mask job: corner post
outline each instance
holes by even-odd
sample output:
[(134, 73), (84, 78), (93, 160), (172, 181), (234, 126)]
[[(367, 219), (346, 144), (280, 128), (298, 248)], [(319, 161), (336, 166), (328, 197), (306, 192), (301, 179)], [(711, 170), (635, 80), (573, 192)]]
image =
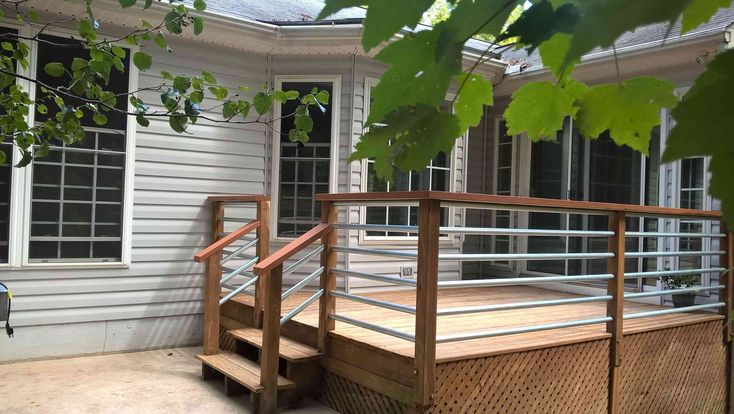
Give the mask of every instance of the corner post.
[[(319, 352), (326, 354), (327, 350), (328, 332), (335, 329), (335, 321), (329, 316), (335, 313), (336, 302), (331, 292), (336, 289), (336, 279), (331, 269), (335, 267), (337, 263), (336, 252), (332, 249), (337, 243), (337, 231), (332, 227), (321, 239), (324, 249), (321, 255), (321, 266), (324, 267), (324, 271), (320, 278), (320, 287), (324, 292), (320, 299), (319, 305), (318, 348)], [(322, 222), (332, 225), (338, 221), (338, 208), (331, 201), (322, 201)]]
[(734, 233), (730, 227), (722, 221), (721, 228), (725, 235), (721, 242), (721, 250), (725, 252), (721, 259), (722, 267), (727, 269), (726, 273), (721, 277), (720, 284), (724, 285), (725, 287), (721, 294), (725, 295), (724, 300), (725, 305), (722, 312), (727, 319), (725, 323), (724, 339), (727, 352), (728, 362), (727, 366), (728, 370), (728, 398), (727, 402), (729, 414), (734, 414), (734, 327), (734, 320), (729, 319), (734, 317)]
[(607, 305), (607, 316), (613, 319), (607, 323), (607, 332), (611, 334), (609, 370), (608, 414), (620, 414), (621, 367), (622, 361), (623, 341), (624, 289), (626, 216), (624, 212), (614, 212), (609, 218), (609, 230), (615, 232), (609, 239), (609, 251), (615, 255), (608, 260), (607, 271), (615, 277), (607, 282), (607, 294), (613, 298)]
[(276, 413), (278, 397), (279, 340), (280, 336), (281, 302), (283, 265), (280, 264), (269, 272), (260, 275), (264, 283), (265, 298), (263, 302), (265, 306), (263, 314), (263, 334), (260, 363), (261, 367), (261, 384), (264, 389), (260, 397), (260, 413)]
[[(222, 255), (221, 252), (208, 257), (206, 264), (204, 291), (204, 330), (203, 335), (205, 355), (214, 355), (218, 353), (219, 349), (219, 335), (220, 315), (219, 302), (221, 290), (220, 284), (221, 276), (221, 259)], [(218, 240), (220, 235), (224, 230), (224, 224), (222, 218), (224, 214), (224, 206), (221, 202), (215, 201), (212, 206), (212, 230), (211, 239), (213, 243)]]
[[(258, 241), (256, 247), (256, 255), (260, 262), (269, 256), (270, 232), (269, 224), (270, 224), (270, 200), (262, 200), (257, 202), (257, 220), (260, 222), (257, 233)], [(255, 297), (253, 313), (253, 319), (254, 327), (258, 328), (262, 327), (263, 300), (264, 296), (264, 285), (262, 277), (258, 277), (255, 287)]]
[(438, 264), (441, 205), (439, 200), (424, 199), (419, 201), (419, 221), (416, 300), (414, 372), (416, 376), (415, 389), (415, 399), (416, 407), (419, 411), (433, 405), (435, 388), (436, 350), (437, 297), (438, 287)]

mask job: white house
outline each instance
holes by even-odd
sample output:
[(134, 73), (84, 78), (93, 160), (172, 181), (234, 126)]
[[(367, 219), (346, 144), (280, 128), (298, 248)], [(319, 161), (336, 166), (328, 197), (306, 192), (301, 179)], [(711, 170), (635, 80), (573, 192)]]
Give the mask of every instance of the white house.
[[(578, 137), (569, 121), (557, 143), (532, 143), (525, 137), (507, 137), (501, 115), (512, 92), (523, 82), (550, 77), (535, 55), (508, 53), (490, 60), (477, 69), (497, 85), (496, 107), (487, 108), (482, 124), (457, 140), (453, 152), (438, 156), (425, 171), (401, 175), (388, 187), (375, 179), (368, 161), (348, 163), (347, 159), (362, 132), (372, 89), (386, 67), (365, 54), (360, 46), (364, 9), (348, 9), (322, 22), (313, 21), (323, 5), (319, 0), (207, 0), (206, 29), (199, 37), (171, 40), (171, 55), (151, 45), (155, 67), (141, 74), (132, 65), (126, 75), (112, 81), (115, 88), (129, 90), (161, 83), (160, 71), (187, 73), (212, 72), (226, 87), (273, 85), (277, 88), (302, 90), (316, 85), (331, 92), (332, 101), (323, 117), (317, 118), (311, 142), (296, 146), (266, 126), (198, 123), (186, 134), (177, 134), (160, 120), (143, 129), (130, 119), (112, 119), (106, 128), (89, 128), (89, 138), (74, 148), (57, 148), (25, 169), (0, 166), (0, 279), (14, 292), (12, 323), (17, 330), (14, 340), (0, 338), (0, 362), (27, 359), (121, 351), (201, 343), (203, 267), (192, 260), (194, 253), (209, 244), (211, 215), (205, 197), (217, 194), (268, 194), (272, 196), (271, 251), (321, 220), (315, 193), (405, 190), (433, 190), (531, 196), (706, 209), (718, 208), (705, 191), (707, 159), (699, 158), (663, 166), (659, 160), (672, 121), (662, 112), (660, 128), (654, 131), (650, 158), (613, 145), (606, 138), (591, 143)], [(622, 76), (653, 75), (673, 80), (683, 92), (704, 69), (703, 64), (713, 53), (731, 44), (734, 9), (726, 9), (708, 23), (683, 36), (663, 25), (642, 28), (620, 39), (617, 48)], [(525, 245), (509, 237), (466, 236), (442, 239), (442, 248), (452, 252), (585, 251), (595, 248), (570, 239), (549, 239), (538, 245)], [(567, 274), (592, 270), (593, 265), (572, 260), (546, 263), (542, 267), (441, 263), (441, 279), (476, 278), (500, 274)], [(560, 220), (537, 214), (471, 214), (457, 208), (445, 219), (457, 224), (508, 226), (528, 224), (546, 228), (596, 228), (597, 223), (576, 221), (572, 214)], [(138, 9), (121, 9), (117, 0), (94, 1), (103, 32), (113, 35), (139, 24)], [(414, 224), (415, 212), (408, 207), (350, 209), (349, 217), (365, 223)], [(611, 51), (601, 50), (589, 54), (577, 68), (578, 77), (590, 83), (615, 78)], [(338, 258), (349, 269), (394, 274), (404, 267), (398, 258), (379, 262), (352, 253)], [(353, 231), (346, 242), (353, 247), (376, 245), (402, 249), (406, 235)], [(33, 0), (29, 2), (46, 20), (84, 12), (78, 3), (54, 0)], [(32, 45), (32, 65), (27, 73), (42, 77), (45, 62), (69, 59), (41, 43)], [(490, 45), (480, 41), (469, 41), (463, 53), (469, 63)], [(34, 30), (6, 18), (1, 29), (32, 35)], [(366, 282), (346, 279), (345, 290), (371, 287)], [(656, 259), (640, 259), (640, 268), (665, 267)], [(693, 223), (654, 222), (638, 226), (697, 226)], [(166, 7), (155, 5), (146, 19), (160, 17)], [(10, 161), (18, 155), (9, 144), (1, 144)], [(56, 30), (47, 35), (66, 38), (71, 32)], [(159, 102), (155, 93), (143, 93), (147, 102)], [(276, 118), (287, 109), (276, 107), (271, 116)], [(273, 130), (289, 130), (286, 119)], [(633, 289), (654, 289), (658, 286), (633, 285)], [(655, 249), (673, 246), (639, 246)]]

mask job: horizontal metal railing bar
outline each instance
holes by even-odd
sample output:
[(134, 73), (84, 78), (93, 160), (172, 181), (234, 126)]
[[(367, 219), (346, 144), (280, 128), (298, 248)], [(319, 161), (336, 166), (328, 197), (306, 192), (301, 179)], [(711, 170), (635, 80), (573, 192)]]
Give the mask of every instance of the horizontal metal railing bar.
[[(560, 230), (530, 229), (498, 228), (460, 227), (440, 227), (439, 233), (444, 234), (455, 234), (478, 235), (485, 234), (490, 235), (545, 236), (590, 237), (608, 237), (615, 234), (611, 231)], [(418, 233), (418, 226), (396, 225), (370, 224), (350, 224), (344, 223), (334, 225), (335, 228), (349, 230), (381, 231), (411, 233)]]
[(627, 232), (624, 234), (628, 237), (673, 237), (696, 238), (718, 238), (725, 237), (725, 234), (721, 233), (695, 233), (673, 232)]
[(280, 323), (281, 326), (288, 322), (300, 312), (320, 298), (324, 293), (324, 289), (320, 289), (305, 301), (292, 310), (286, 315), (281, 318)]
[(560, 208), (551, 206), (527, 205), (515, 204), (509, 203), (487, 204), (468, 202), (441, 202), (441, 207), (447, 207), (462, 208), (476, 210), (500, 210), (524, 212), (536, 212), (545, 213), (591, 215), (601, 216), (614, 214), (612, 210), (588, 210), (581, 207), (570, 207)]
[(654, 291), (631, 293), (625, 293), (624, 295), (625, 299), (641, 298), (648, 297), (652, 297), (693, 293), (724, 289), (726, 286), (718, 285), (713, 286), (704, 286), (689, 288), (675, 289), (658, 291)]
[(351, 253), (382, 256), (404, 258), (417, 258), (417, 252), (413, 251), (408, 251), (386, 250), (366, 248), (338, 247), (333, 247), (332, 249), (337, 252), (347, 253)]
[(352, 301), (375, 306), (387, 309), (401, 312), (415, 315), (416, 311), (415, 307), (383, 301), (367, 297), (336, 291), (331, 291), (331, 294), (336, 297)]
[(550, 330), (581, 326), (608, 322), (612, 320), (610, 316), (597, 318), (580, 320), (521, 327), (468, 333), (460, 334), (456, 334), (440, 336), (436, 338), (436, 343), (443, 343), (459, 341), (493, 337)]
[(651, 252), (633, 252), (625, 253), (625, 258), (638, 258), (661, 257), (674, 257), (697, 256), (709, 256), (722, 255), (726, 253), (725, 251), (680, 251), (662, 252), (655, 251)]
[[(224, 283), (226, 284), (221, 284), (221, 287), (230, 290), (234, 290), (240, 287), (242, 285), (234, 285), (228, 284)], [(239, 293), (246, 294), (251, 296), (255, 296), (255, 292), (253, 291), (245, 290)]]
[(529, 284), (562, 283), (592, 281), (606, 281), (614, 278), (613, 274), (596, 274), (598, 275), (560, 276), (510, 278), (475, 280), (442, 281), (438, 282), (438, 287), (473, 287), (496, 286), (509, 286)]
[(256, 219), (252, 218), (245, 218), (231, 217), (225, 216), (223, 217), (219, 217), (220, 220), (225, 221), (235, 222), (248, 223)]
[(240, 274), (246, 269), (256, 264), (259, 258), (257, 257), (256, 257), (235, 269), (221, 279), (221, 283), (227, 282), (228, 281)]
[(351, 270), (339, 269), (333, 268), (335, 269), (331, 269), (332, 273), (338, 276), (349, 276), (353, 277), (381, 282), (391, 283), (401, 285), (415, 287), (417, 284), (416, 280), (404, 279), (396, 277), (379, 275), (371, 273), (365, 272), (355, 271)]
[(523, 253), (515, 254), (511, 253), (509, 254), (439, 254), (439, 260), (456, 261), (494, 261), (541, 260), (559, 260), (582, 259), (606, 259), (614, 257), (614, 253)]
[(315, 279), (323, 274), (325, 268), (323, 266), (318, 269), (305, 278), (294, 285), (281, 295), (281, 300), (285, 300), (293, 294), (299, 291), (309, 283)]
[(710, 309), (720, 308), (726, 305), (724, 302), (717, 303), (698, 305), (691, 306), (678, 308), (673, 308), (661, 310), (650, 311), (624, 315), (624, 320), (665, 315), (679, 313)]
[(283, 270), (283, 276), (287, 275), (293, 272), (298, 269), (302, 265), (310, 260), (315, 256), (320, 253), (324, 251), (325, 246), (323, 244), (316, 247), (315, 249), (311, 251), (291, 265), (287, 267)]
[(438, 316), (458, 315), (463, 314), (491, 312), (498, 311), (523, 309), (541, 307), (567, 305), (598, 302), (607, 302), (612, 300), (613, 296), (605, 296), (583, 297), (528, 302), (512, 303), (481, 306), (459, 307), (441, 309), (437, 311)]
[(338, 314), (332, 314), (328, 316), (332, 319), (349, 324), (388, 335), (396, 337), (402, 339), (413, 342), (415, 341), (415, 336), (411, 334), (406, 333), (372, 323), (361, 321), (345, 316)]
[(659, 271), (641, 272), (637, 272), (625, 273), (624, 277), (625, 279), (646, 278), (654, 277), (675, 276), (679, 276), (696, 274), (707, 273), (722, 273), (727, 270), (724, 268), (710, 268), (706, 269), (692, 269), (669, 271)]
[(219, 302), (220, 306), (225, 303), (233, 297), (242, 292), (246, 292), (246, 289), (256, 283), (259, 277), (255, 277), (230, 292), (222, 298), (221, 298)]
[[(239, 254), (252, 247), (260, 240), (256, 237), (250, 241), (246, 244), (232, 252), (224, 250), (222, 251), (229, 254), (221, 260), (221, 265), (231, 260), (235, 257), (240, 257)], [(256, 256), (247, 255), (251, 257), (244, 257), (247, 258), (253, 258)]]

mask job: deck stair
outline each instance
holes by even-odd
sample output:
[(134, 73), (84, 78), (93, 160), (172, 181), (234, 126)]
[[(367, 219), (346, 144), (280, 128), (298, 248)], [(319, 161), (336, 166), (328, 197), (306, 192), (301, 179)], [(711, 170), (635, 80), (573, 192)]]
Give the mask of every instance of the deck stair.
[[(317, 350), (309, 346), (288, 338), (281, 336), (280, 339), (279, 352), (280, 358), (292, 363), (297, 363), (319, 359), (323, 355)], [(249, 344), (259, 349), (262, 348), (263, 333), (261, 329), (251, 328), (241, 328), (243, 329), (229, 330), (228, 333), (238, 340)]]
[[(243, 356), (236, 353), (223, 351), (215, 355), (197, 355), (197, 358), (208, 367), (222, 374), (229, 379), (233, 380), (253, 393), (259, 393), (264, 389), (260, 382), (260, 367), (258, 363), (250, 360)], [(282, 390), (295, 387), (296, 383), (282, 376), (278, 376), (278, 389)], [(208, 380), (206, 372), (203, 376)]]

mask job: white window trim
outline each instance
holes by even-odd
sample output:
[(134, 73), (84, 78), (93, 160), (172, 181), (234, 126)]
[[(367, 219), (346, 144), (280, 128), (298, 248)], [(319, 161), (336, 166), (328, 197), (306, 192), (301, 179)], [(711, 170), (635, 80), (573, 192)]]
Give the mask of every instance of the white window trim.
[[(358, 240), (359, 244), (373, 245), (388, 243), (396, 245), (409, 244), (415, 244), (418, 238), (417, 236), (367, 236), (365, 231), (359, 231)], [(464, 143), (468, 134), (468, 132), (457, 138), (453, 148), (449, 156), (450, 160), (449, 179), (449, 186), (447, 191), (452, 192), (456, 192), (456, 179), (457, 173), (456, 169), (458, 153), (457, 150), (459, 143)], [(363, 104), (363, 115), (362, 126), (369, 116), (371, 97), (371, 89), (379, 83), (379, 79), (365, 75), (364, 81)], [(360, 180), (360, 192), (367, 192), (368, 178), (368, 160), (363, 158), (360, 162), (361, 169)], [(441, 236), (439, 240), (442, 244), (461, 244), (461, 237)], [(454, 207), (449, 207), (447, 212), (449, 223), (456, 222), (456, 212)], [(366, 220), (366, 206), (359, 206), (359, 222), (363, 224)], [(454, 95), (449, 93), (446, 98), (452, 99)]]
[[(30, 262), (29, 257), (32, 170), (31, 166), (21, 169), (13, 169), (13, 181), (11, 191), (10, 229), (9, 246), (18, 246), (9, 251), (9, 263), (0, 265), (0, 268), (19, 269), (29, 268), (36, 269), (117, 268), (129, 268), (132, 258), (132, 232), (135, 152), (137, 123), (133, 117), (127, 116), (126, 147), (123, 196), (123, 212), (121, 234), (121, 260), (116, 262), (50, 262), (46, 263)], [(30, 42), (30, 68), (19, 72), (32, 77), (37, 67), (37, 42)], [(128, 69), (129, 83), (128, 90), (138, 90), (139, 71), (131, 63)], [(47, 34), (67, 37), (73, 35), (74, 31), (59, 29), (43, 31)], [(31, 96), (35, 96), (35, 84), (25, 81), (23, 85)], [(23, 26), (19, 31), (23, 36), (30, 37), (36, 34), (34, 30)], [(138, 48), (126, 44), (118, 43), (130, 51), (130, 58), (132, 63), (132, 55)], [(35, 108), (31, 107), (28, 117), (28, 124), (34, 123)], [(14, 153), (14, 162), (19, 161), (20, 153), (18, 149)], [(128, 110), (134, 110), (128, 101)]]
[[(334, 193), (338, 191), (339, 146), (341, 134), (340, 129), (341, 74), (328, 75), (295, 75), (279, 74), (274, 76), (275, 89), (282, 89), (283, 82), (331, 82), (333, 86), (329, 106), (332, 112), (331, 156), (329, 178), (329, 192)], [(280, 134), (272, 131), (271, 136), (272, 153), (271, 166), (271, 201), (273, 214), (271, 214), (271, 241), (280, 242), (287, 242), (295, 238), (278, 236), (279, 198), (280, 160)], [(281, 105), (276, 103), (273, 107), (273, 131), (281, 131)]]
[[(496, 195), (498, 190), (499, 168), (500, 124), (506, 120), (503, 117), (499, 116), (494, 118), (493, 168), (492, 193)], [(517, 156), (519, 140), (521, 136), (513, 135), (511, 142), (510, 184), (510, 196), (516, 195), (516, 180), (515, 176), (517, 171), (516, 155)], [(507, 265), (496, 262), (489, 262), (489, 267), (513, 271), (516, 266), (514, 261), (508, 261)], [(516, 220), (517, 211), (509, 210), (509, 228), (514, 228)], [(513, 236), (508, 236), (508, 253), (512, 253), (515, 240)], [(498, 210), (492, 210), (491, 222), (493, 227), (497, 227), (497, 219), (496, 214)], [(492, 236), (491, 243), (492, 251), (496, 251), (496, 236)]]

